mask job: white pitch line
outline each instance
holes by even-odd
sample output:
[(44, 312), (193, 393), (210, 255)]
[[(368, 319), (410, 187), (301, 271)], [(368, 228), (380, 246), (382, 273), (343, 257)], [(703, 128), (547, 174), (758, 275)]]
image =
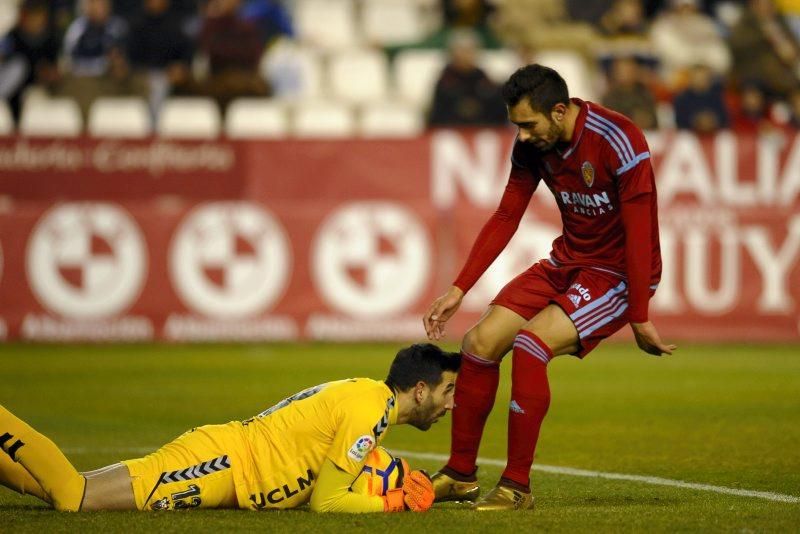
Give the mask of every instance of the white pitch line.
[[(533, 470), (552, 474), (637, 482), (654, 485), (674, 487), (761, 499), (780, 502), (793, 503), (800, 503), (800, 497), (790, 495), (771, 492), (749, 490), (689, 482), (658, 477), (596, 471), (565, 467), (535, 464)], [(64, 454), (124, 454), (142, 455), (155, 451), (158, 447), (132, 447), (91, 449), (90, 448), (63, 448)], [(398, 450), (391, 451), (402, 457), (444, 462), (450, 458), (443, 454)], [(478, 463), (504, 468), (507, 463), (503, 460), (488, 458), (478, 458)]]
[[(790, 495), (771, 492), (748, 490), (688, 482), (658, 477), (596, 471), (565, 467), (535, 464), (533, 470), (554, 474), (637, 482), (654, 485), (667, 486), (704, 491), (790, 503), (800, 503), (800, 497)], [(449, 459), (448, 455), (397, 450), (391, 451), (402, 457), (438, 461), (443, 462)], [(500, 467), (505, 467), (506, 461), (488, 458), (478, 458), (478, 463)]]

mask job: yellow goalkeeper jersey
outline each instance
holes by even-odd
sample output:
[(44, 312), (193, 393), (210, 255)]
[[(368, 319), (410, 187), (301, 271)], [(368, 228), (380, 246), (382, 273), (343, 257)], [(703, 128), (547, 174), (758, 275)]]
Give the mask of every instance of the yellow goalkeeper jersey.
[(253, 464), (245, 469), (244, 477), (249, 493), (249, 508), (293, 508), (308, 502), (324, 460), (328, 459), (340, 469), (356, 477), (359, 473), (367, 453), (383, 440), (389, 426), (397, 421), (397, 406), (395, 394), (384, 382), (365, 378), (358, 378), (331, 382), (312, 387), (287, 398), (256, 416), (242, 423)]

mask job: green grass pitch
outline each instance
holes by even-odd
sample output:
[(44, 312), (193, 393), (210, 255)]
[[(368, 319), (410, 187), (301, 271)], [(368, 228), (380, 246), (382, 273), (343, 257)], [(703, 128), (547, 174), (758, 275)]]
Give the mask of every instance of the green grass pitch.
[[(800, 346), (761, 346), (719, 345), (682, 346), (673, 357), (655, 358), (639, 352), (630, 344), (605, 344), (583, 362), (563, 356), (549, 365), (553, 398), (537, 451), (536, 464), (663, 478), (800, 497)], [(333, 379), (360, 376), (383, 378), (398, 345), (267, 344), (263, 345), (150, 345), (118, 346), (0, 345), (0, 402), (55, 441), (80, 470), (92, 469), (154, 449), (192, 426), (249, 417), (302, 388)], [(303, 509), (285, 512), (203, 511), (57, 514), (34, 499), (0, 488), (0, 532), (212, 531), (323, 532), (524, 532), (533, 530), (563, 532), (679, 532), (683, 531), (790, 532), (800, 531), (800, 504), (638, 482), (533, 471), (532, 482), (537, 504), (533, 512), (475, 514), (459, 505), (438, 505), (428, 514), (318, 515)], [(404, 426), (391, 429), (384, 444), (391, 449), (444, 454), (449, 447), (449, 418), (425, 433)], [(504, 459), (510, 364), (507, 360), (494, 412), (484, 434), (481, 457), (497, 460)], [(502, 469), (491, 461), (478, 471), (484, 490), (493, 486)], [(410, 459), (412, 465), (436, 471), (440, 461)]]

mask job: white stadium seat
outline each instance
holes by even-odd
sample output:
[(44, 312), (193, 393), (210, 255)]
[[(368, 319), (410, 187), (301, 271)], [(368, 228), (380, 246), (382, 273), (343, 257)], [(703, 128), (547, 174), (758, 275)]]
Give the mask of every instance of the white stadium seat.
[(6, 35), (15, 25), (18, 17), (19, 3), (17, 0), (0, 0), (0, 36)]
[(486, 72), (487, 76), (496, 83), (501, 84), (505, 82), (519, 67), (523, 66), (520, 57), (514, 52), (510, 50), (484, 50), (479, 54), (478, 61), (479, 66)]
[(535, 54), (535, 62), (552, 68), (558, 71), (567, 83), (570, 95), (576, 97), (586, 100), (595, 100), (597, 95), (594, 89), (591, 73), (581, 55), (571, 50), (554, 49), (540, 51)]
[(398, 53), (394, 61), (394, 76), (396, 86), (399, 96), (409, 103), (421, 108), (427, 108), (430, 104), (435, 86), (446, 64), (446, 54), (443, 50), (425, 49), (409, 49)]
[(269, 81), (273, 91), (273, 98), (288, 100), (319, 97), (322, 93), (322, 72), (320, 54), (308, 47), (299, 46), (294, 42), (287, 39), (282, 39), (268, 48), (261, 61), (260, 70), (263, 78)]
[(339, 138), (352, 136), (355, 132), (355, 120), (350, 107), (339, 103), (326, 101), (304, 101), (295, 108), (293, 127), (293, 132), (296, 137), (305, 138)]
[(347, 103), (362, 103), (372, 101), (378, 101), (386, 97), (388, 89), (388, 62), (385, 55), (381, 52), (367, 49), (356, 49), (358, 50), (343, 51), (330, 59), (328, 72), (329, 84), (334, 97)]
[(14, 122), (8, 105), (5, 100), (0, 100), (0, 135), (10, 135), (14, 133)]
[(152, 123), (148, 104), (143, 98), (135, 97), (101, 97), (93, 102), (90, 109), (87, 128), (90, 135), (96, 137), (143, 138), (152, 134)]
[(22, 135), (34, 137), (77, 137), (82, 133), (83, 121), (78, 103), (69, 98), (26, 98), (21, 115), (19, 130)]
[(281, 138), (286, 136), (288, 131), (288, 119), (286, 110), (283, 104), (274, 100), (265, 98), (240, 98), (231, 102), (227, 109), (225, 117), (225, 133), (230, 138), (248, 138), (252, 139), (261, 138)]
[(421, 9), (418, 3), (411, 0), (370, 0), (362, 3), (362, 11), (361, 16), (362, 30), (368, 42), (384, 46), (402, 44), (422, 40), (426, 35), (426, 28), (421, 15)]
[(396, 101), (386, 101), (384, 102), (371, 104), (364, 107), (360, 118), (360, 136), (371, 138), (406, 137), (413, 137), (419, 135), (424, 129), (424, 118), (422, 112), (413, 106)]
[(167, 99), (163, 104), (159, 114), (157, 129), (160, 136), (171, 138), (200, 139), (212, 139), (219, 136), (221, 128), (221, 118), (219, 109), (215, 101), (209, 98), (196, 98), (176, 97)]
[(357, 43), (355, 38), (358, 34), (355, 21), (355, 8), (353, 0), (294, 0), (294, 19), (300, 40), (305, 43), (325, 51), (351, 47)]

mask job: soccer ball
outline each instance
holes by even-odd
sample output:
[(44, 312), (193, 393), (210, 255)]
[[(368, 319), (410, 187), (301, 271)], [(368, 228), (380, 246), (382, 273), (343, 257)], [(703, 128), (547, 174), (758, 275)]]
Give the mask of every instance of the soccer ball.
[(376, 496), (384, 496), (388, 491), (402, 486), (404, 471), (402, 459), (393, 457), (385, 448), (378, 446), (367, 455), (361, 471), (350, 487), (351, 491), (362, 494)]

